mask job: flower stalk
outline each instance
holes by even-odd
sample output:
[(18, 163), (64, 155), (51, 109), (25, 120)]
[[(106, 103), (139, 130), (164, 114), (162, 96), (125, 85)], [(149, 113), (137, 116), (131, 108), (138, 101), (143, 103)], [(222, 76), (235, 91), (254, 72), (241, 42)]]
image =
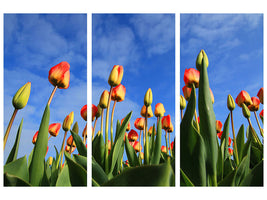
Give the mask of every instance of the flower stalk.
[(3, 147), (3, 151), (5, 148), (6, 144), (10, 131), (11, 128), (13, 123), (18, 110), (19, 109), (14, 109), (14, 111), (12, 115), (7, 128), (5, 133), (3, 142), (4, 146)]

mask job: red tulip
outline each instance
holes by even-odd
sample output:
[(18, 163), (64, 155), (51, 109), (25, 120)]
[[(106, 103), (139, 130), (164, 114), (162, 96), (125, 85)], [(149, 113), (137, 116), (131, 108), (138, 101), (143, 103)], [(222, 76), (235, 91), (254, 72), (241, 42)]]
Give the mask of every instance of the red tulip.
[(260, 113), (259, 115), (262, 120), (263, 120), (264, 116), (264, 108)]
[[(80, 113), (82, 118), (86, 121), (87, 121), (87, 105), (88, 104), (84, 105), (81, 109)], [(92, 120), (95, 116), (97, 111), (97, 107), (96, 106), (94, 105), (92, 103)], [(93, 106), (95, 106), (96, 108), (93, 108)], [(95, 111), (96, 109), (96, 113)]]
[(32, 141), (33, 144), (37, 143), (36, 142), (39, 131), (37, 131), (34, 135)]
[(260, 101), (257, 97), (253, 97), (251, 98), (252, 104), (250, 105), (248, 105), (248, 109), (251, 111), (258, 111), (260, 105)]
[(231, 156), (233, 155), (233, 149), (229, 148), (228, 147), (228, 151)]
[[(96, 107), (93, 103), (92, 105), (92, 120), (93, 122), (95, 118), (98, 111), (97, 105)], [(83, 118), (82, 111), (82, 110), (85, 110), (86, 110), (86, 114), (86, 118), (87, 118), (87, 104), (85, 109), (84, 107), (85, 107), (85, 105), (82, 109), (81, 111), (81, 115)], [(84, 112), (85, 112), (85, 111), (83, 111)]]
[(222, 126), (222, 122), (218, 120), (216, 120), (216, 129), (217, 133), (221, 132)]
[(54, 123), (49, 125), (49, 130), (48, 130), (51, 136), (52, 136), (56, 137), (58, 134), (60, 130), (61, 126), (61, 124), (59, 123)]
[(142, 145), (139, 145), (141, 144), (137, 141), (136, 140), (133, 144), (132, 142), (134, 150), (137, 152), (139, 152), (139, 148), (141, 147), (140, 152), (142, 149)]
[(248, 105), (252, 104), (252, 102), (250, 96), (246, 91), (242, 90), (237, 97), (235, 101), (238, 105), (239, 107), (243, 107), (241, 106), (243, 102), (244, 103), (248, 106)]
[(73, 138), (71, 134), (67, 140), (67, 145), (71, 146), (72, 145), (74, 147), (76, 147), (75, 141), (73, 141)]
[(230, 137), (228, 139), (228, 146), (231, 146), (231, 143), (232, 141)]
[[(129, 131), (130, 129), (130, 121), (129, 121), (127, 126), (126, 131)], [(124, 117), (121, 121), (121, 126), (124, 120)]]
[(186, 86), (185, 86), (181, 89), (183, 90), (184, 98), (188, 101), (190, 97), (191, 93), (191, 91), (192, 89)]
[(167, 153), (167, 149), (166, 146), (162, 146), (161, 148), (161, 152), (166, 153)]
[(168, 116), (164, 116), (162, 119), (162, 129), (166, 130), (167, 131), (173, 127), (170, 126), (172, 126), (171, 122), (171, 118), (170, 115), (166, 115)]
[(128, 139), (131, 141), (136, 141), (138, 138), (138, 133), (134, 130), (132, 129), (128, 134)]
[(125, 97), (126, 90), (125, 86), (124, 86), (121, 84), (120, 84), (114, 88), (113, 89), (111, 95), (111, 100), (115, 101), (115, 100), (119, 102), (123, 101)]
[(259, 97), (261, 103), (263, 104), (264, 98), (264, 91), (263, 86), (258, 92), (257, 96)]
[(222, 131), (218, 133), (217, 134), (218, 138), (221, 139), (221, 138), (223, 131)]
[(56, 86), (61, 89), (67, 89), (69, 87), (70, 73), (69, 68), (70, 70), (70, 66), (68, 62), (63, 61), (63, 62), (60, 63), (56, 65), (50, 69), (48, 78), (50, 83), (55, 86)]
[(200, 76), (200, 72), (197, 70), (193, 68), (188, 68), (190, 69), (185, 69), (184, 78), (185, 85), (188, 87), (192, 87), (193, 83), (197, 89), (198, 88)]
[(171, 142), (171, 143), (170, 147), (172, 151), (174, 146), (174, 142), (175, 141)]
[(142, 118), (137, 118), (134, 123), (135, 128), (139, 130), (143, 130), (144, 129), (145, 119), (141, 117)]

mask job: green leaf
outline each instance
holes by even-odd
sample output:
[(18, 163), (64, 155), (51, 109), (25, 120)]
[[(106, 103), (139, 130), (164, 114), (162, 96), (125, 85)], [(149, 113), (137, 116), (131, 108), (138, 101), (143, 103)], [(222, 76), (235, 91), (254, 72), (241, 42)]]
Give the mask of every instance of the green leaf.
[(72, 186), (71, 183), (69, 173), (69, 168), (67, 164), (65, 164), (58, 176), (58, 178), (56, 182), (56, 186)]
[(190, 98), (183, 119), (181, 123), (180, 136), (180, 165), (181, 169), (185, 175), (189, 178), (194, 185), (199, 186), (206, 186), (206, 178), (205, 155), (205, 149), (203, 140), (201, 136), (193, 126), (193, 118), (195, 110), (196, 104), (196, 99), (195, 86), (192, 89)]
[(206, 150), (206, 162), (207, 174), (211, 177), (213, 181), (213, 185), (216, 185), (216, 180), (214, 180), (216, 177), (216, 166), (218, 154), (217, 142), (216, 125), (216, 120), (211, 99), (209, 82), (207, 70), (207, 64), (205, 60), (203, 58), (202, 63), (200, 70), (199, 92), (198, 105), (200, 121), (200, 131), (201, 135), (203, 138)]
[(104, 186), (174, 186), (174, 178), (175, 180), (174, 174), (170, 165), (171, 164), (159, 164), (161, 165), (142, 166), (138, 167), (128, 168), (122, 172), (122, 173), (102, 185)]
[(240, 185), (241, 186), (263, 186), (263, 159), (261, 162), (257, 164), (243, 180)]
[(93, 185), (95, 185), (94, 182), (98, 184), (95, 186), (98, 186), (108, 181), (108, 178), (106, 174), (100, 165), (93, 159), (92, 160), (92, 177)]
[(218, 186), (234, 186), (235, 176), (235, 172), (236, 172), (235, 170), (233, 171), (226, 176), (223, 180), (218, 183)]
[(17, 156), (19, 145), (21, 133), (23, 122), (23, 117), (22, 119), (18, 129), (15, 141), (12, 149), (7, 159), (6, 164), (8, 164), (8, 163), (13, 161), (17, 159)]
[(145, 138), (144, 153), (144, 164), (148, 165), (149, 163), (149, 143), (148, 134), (143, 133), (145, 134)]
[(117, 161), (114, 167), (114, 169), (112, 173), (114, 176), (118, 174), (119, 172), (120, 170), (121, 172), (121, 166), (123, 157), (124, 149), (124, 144), (123, 142), (119, 152)]
[(104, 161), (105, 145), (103, 135), (104, 134), (99, 134), (98, 136), (97, 134), (92, 144), (92, 154), (97, 163), (104, 169)]
[[(242, 124), (238, 132), (236, 139), (238, 155), (238, 159), (239, 157), (240, 161), (243, 156), (242, 154), (244, 147), (245, 142), (243, 141), (245, 141), (244, 130), (244, 125)], [(235, 150), (234, 153), (235, 155)]]
[(219, 183), (222, 179), (223, 180), (224, 164), (224, 151), (225, 141), (224, 139), (221, 143), (220, 147), (219, 145), (218, 154), (217, 169), (217, 180)]
[(127, 137), (125, 137), (125, 147), (127, 156), (130, 166), (135, 167), (135, 166), (139, 166), (140, 164), (136, 153), (133, 147), (130, 145)]
[(237, 169), (236, 171), (235, 178), (235, 186), (238, 186), (240, 183), (249, 172), (250, 168), (249, 170), (250, 158), (250, 153), (248, 153), (248, 155), (244, 157)]
[(194, 185), (191, 181), (182, 170), (181, 168), (180, 170), (180, 185), (183, 186), (194, 186)]
[(120, 122), (121, 121), (117, 120), (116, 131), (114, 143), (117, 141), (119, 135), (119, 131), (121, 126), (120, 127)]
[(71, 130), (70, 131), (72, 136), (75, 143), (77, 147), (77, 149), (80, 155), (87, 157), (87, 149), (82, 140), (80, 136), (76, 133)]
[(6, 173), (4, 173), (4, 186), (31, 186), (30, 183), (29, 183), (26, 181), (16, 176)]
[(154, 134), (155, 128), (155, 124), (153, 124), (152, 133), (151, 135), (149, 149), (150, 153), (149, 158), (150, 158), (150, 162), (151, 164), (151, 160), (155, 145), (155, 132)]
[(27, 182), (29, 181), (29, 175), (27, 166), (27, 162), (26, 155), (25, 156), (9, 163), (4, 166), (4, 173), (8, 173), (10, 175), (15, 176)]
[(69, 175), (70, 181), (72, 186), (87, 186), (87, 171), (79, 164), (73, 160), (69, 154), (69, 153), (64, 152), (65, 157), (68, 165), (69, 171)]
[(31, 185), (36, 186), (40, 185), (43, 177), (44, 171), (44, 162), (47, 148), (48, 140), (48, 128), (49, 124), (50, 112), (49, 105), (47, 105), (44, 112), (40, 126), (38, 135), (36, 143), (33, 152), (32, 160), (29, 169), (30, 181)]
[(153, 152), (151, 158), (151, 163), (149, 164), (159, 164), (160, 160), (161, 150), (161, 141), (162, 133), (162, 129), (161, 118), (163, 117), (159, 117), (158, 123), (157, 126), (157, 130), (155, 144)]
[[(221, 138), (221, 142), (222, 140), (221, 146), (222, 144), (223, 143), (224, 145), (223, 150), (224, 160), (225, 160), (230, 156), (228, 152), (228, 147), (229, 131), (229, 126), (230, 118), (230, 114), (229, 114), (224, 124), (223, 131)], [(223, 142), (224, 141), (224, 144)]]
[(86, 171), (87, 169), (87, 157), (80, 155), (75, 155), (74, 153), (73, 157), (74, 161), (81, 165)]

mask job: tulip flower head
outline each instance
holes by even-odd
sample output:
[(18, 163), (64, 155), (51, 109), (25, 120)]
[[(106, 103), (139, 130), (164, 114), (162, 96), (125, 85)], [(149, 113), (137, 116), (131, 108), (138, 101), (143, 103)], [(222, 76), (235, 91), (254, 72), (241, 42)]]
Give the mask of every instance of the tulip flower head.
[(53, 157), (51, 156), (48, 158), (49, 166), (51, 166), (53, 161)]
[(184, 77), (184, 81), (186, 86), (191, 88), (193, 84), (194, 84), (197, 89), (199, 85), (200, 73), (199, 71), (193, 68), (188, 68), (190, 69), (185, 69)]
[[(151, 126), (148, 131), (149, 136), (153, 135), (152, 134), (153, 126)], [(154, 129), (154, 137), (156, 134), (156, 129)]]
[(263, 86), (258, 92), (257, 96), (259, 97), (261, 103), (263, 104), (264, 98), (264, 91)]
[(119, 65), (114, 65), (109, 77), (108, 82), (110, 86), (116, 86), (120, 84), (123, 76), (123, 66)]
[(76, 147), (75, 140), (74, 142), (73, 137), (71, 134), (67, 140), (67, 145), (71, 146)]
[(131, 141), (137, 141), (138, 137), (138, 133), (134, 130), (132, 129), (128, 134), (128, 139)]
[(123, 101), (125, 98), (126, 89), (125, 86), (124, 86), (121, 84), (117, 85), (117, 86), (113, 88), (111, 95), (111, 100), (115, 101), (115, 100), (119, 102)]
[(139, 148), (141, 147), (140, 152), (142, 149), (142, 145), (139, 145), (141, 144), (137, 141), (136, 141), (133, 143), (133, 147), (136, 152), (139, 152)]
[(74, 112), (73, 111), (68, 115), (66, 116), (63, 122), (63, 123), (62, 127), (64, 131), (69, 131), (73, 122), (74, 116)]
[(12, 100), (12, 103), (15, 109), (20, 109), (24, 108), (27, 104), (30, 94), (31, 88), (31, 82), (28, 82), (19, 89), (14, 96)]
[[(126, 131), (129, 131), (130, 129), (130, 121), (129, 121), (127, 126)], [(124, 120), (124, 117), (121, 121), (121, 126)]]
[(231, 146), (232, 140), (229, 136), (228, 139), (228, 146)]
[(172, 143), (171, 141), (170, 149), (173, 150), (174, 144), (174, 140)]
[(155, 107), (155, 109), (154, 113), (156, 117), (160, 117), (164, 116), (165, 110), (164, 105), (161, 103), (157, 103)]
[(223, 131), (219, 132), (218, 131), (217, 135), (220, 140), (223, 132)]
[[(98, 110), (98, 106), (97, 108), (93, 103), (92, 105), (92, 122), (93, 122), (96, 116)], [(86, 106), (86, 116), (87, 116), (87, 104)], [(81, 111), (81, 117), (82, 115), (82, 109)], [(86, 117), (86, 118), (87, 118), (87, 117)]]
[(227, 106), (230, 111), (233, 111), (235, 108), (235, 103), (233, 97), (229, 94), (227, 98)]
[(262, 120), (264, 119), (264, 108), (260, 113), (259, 115)]
[(161, 152), (166, 153), (167, 153), (167, 149), (166, 146), (162, 146), (161, 148)]
[[(186, 106), (186, 100), (181, 94), (180, 96), (180, 110), (184, 110)], [(191, 88), (190, 87), (190, 89), (191, 89)], [(191, 94), (191, 91), (190, 92)]]
[(143, 130), (144, 129), (145, 119), (141, 117), (142, 118), (137, 118), (134, 123), (135, 128), (139, 130)]
[(242, 90), (238, 95), (235, 101), (237, 103), (239, 107), (242, 107), (242, 103), (246, 104), (247, 107), (248, 105), (252, 104), (252, 102), (250, 96), (246, 91)]
[(216, 120), (216, 131), (217, 133), (221, 132), (222, 126), (222, 122), (218, 120)]
[(56, 137), (58, 134), (60, 130), (61, 126), (61, 124), (59, 123), (54, 123), (49, 125), (49, 129), (48, 130), (51, 136)]
[(141, 116), (145, 117), (146, 115), (146, 108), (147, 110), (147, 117), (149, 118), (153, 117), (153, 112), (151, 106), (151, 105), (147, 107), (144, 105), (143, 106), (141, 110)]
[(233, 154), (233, 149), (229, 148), (228, 147), (228, 151), (231, 157)]
[(260, 100), (256, 97), (252, 97), (251, 99), (252, 103), (251, 105), (248, 105), (248, 109), (251, 111), (258, 111), (259, 109), (260, 104)]
[(204, 50), (202, 49), (198, 55), (196, 61), (196, 67), (200, 72), (200, 68), (202, 65), (203, 58), (205, 60), (206, 66), (207, 68), (209, 64), (208, 58)]
[(245, 103), (242, 103), (241, 107), (242, 105), (242, 111), (243, 115), (245, 118), (249, 118), (250, 116), (250, 111), (246, 105)]
[(151, 88), (149, 88), (146, 93), (144, 99), (144, 105), (147, 107), (151, 105), (153, 100), (153, 97)]
[(33, 144), (37, 143), (36, 142), (39, 131), (37, 131), (34, 135), (32, 141)]
[[(70, 152), (71, 146), (70, 145), (66, 145), (65, 148), (65, 152), (66, 150), (69, 154)], [(71, 154), (72, 153), (73, 153), (76, 148), (76, 146), (72, 146)]]
[(162, 119), (162, 129), (166, 130), (167, 132), (170, 128), (171, 129), (172, 124), (171, 123), (171, 119), (170, 115), (166, 115), (168, 116), (164, 116)]
[(98, 118), (100, 117), (102, 113), (102, 109), (98, 103), (97, 107), (97, 111), (95, 117)]
[[(87, 121), (87, 105), (88, 104), (84, 105), (81, 109), (80, 113), (82, 118), (86, 121)], [(93, 103), (92, 105), (92, 117), (93, 119), (93, 114), (96, 115), (95, 111), (93, 109)]]
[(102, 109), (107, 108), (109, 96), (109, 92), (106, 90), (104, 90), (100, 98), (99, 105)]
[(70, 66), (68, 62), (63, 61), (63, 62), (60, 63), (56, 65), (50, 69), (48, 78), (50, 83), (55, 86), (56, 86), (60, 89), (67, 89), (69, 87), (70, 73), (69, 68), (70, 70)]
[(186, 86), (185, 86), (181, 89), (183, 90), (184, 98), (188, 101), (190, 97), (191, 93), (191, 91), (192, 89)]

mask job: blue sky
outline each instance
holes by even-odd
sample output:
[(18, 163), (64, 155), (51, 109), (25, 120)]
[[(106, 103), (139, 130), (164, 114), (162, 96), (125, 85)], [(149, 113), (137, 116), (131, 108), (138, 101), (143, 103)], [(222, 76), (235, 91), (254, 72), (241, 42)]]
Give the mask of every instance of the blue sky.
[[(32, 137), (39, 128), (43, 112), (53, 87), (48, 80), (48, 73), (51, 67), (63, 61), (67, 61), (70, 65), (70, 84), (68, 89), (58, 89), (55, 94), (50, 107), (50, 123), (63, 123), (64, 118), (71, 112), (74, 111), (74, 122), (78, 122), (80, 136), (86, 123), (80, 115), (80, 110), (87, 102), (87, 18), (86, 14), (5, 14), (4, 17), (4, 132), (14, 109), (12, 105), (12, 99), (17, 90), (27, 82), (31, 82), (31, 94), (27, 106), (23, 109), (18, 111), (8, 139), (4, 155), (4, 161), (5, 161), (13, 145), (18, 126), (23, 116), (24, 120), (19, 150), (18, 157), (29, 155), (34, 146), (32, 143)], [(60, 150), (64, 134), (62, 128), (56, 138), (52, 137), (49, 142), (49, 150), (47, 156), (55, 156), (54, 145)]]
[[(185, 68), (195, 68), (195, 64), (196, 58), (200, 50), (204, 49), (208, 56), (209, 60), (208, 74), (210, 86), (213, 92), (215, 100), (214, 107), (214, 111), (217, 119), (224, 123), (229, 113), (227, 106), (227, 97), (230, 93), (235, 100), (237, 96), (242, 90), (247, 91), (251, 97), (256, 96), (260, 88), (263, 87), (263, 14), (180, 14), (180, 21), (181, 25), (180, 30), (180, 55), (180, 93), (183, 94), (182, 87), (185, 85), (183, 79)], [(243, 117), (241, 108), (236, 105), (234, 112), (233, 110), (235, 131), (236, 135), (241, 125), (249, 126), (247, 120)], [(259, 129), (253, 112), (251, 113), (251, 123), (260, 137)], [(257, 114), (258, 116), (263, 107), (262, 103)], [(232, 128), (230, 128), (230, 135), (232, 138)], [(262, 128), (263, 126), (259, 117)]]
[[(110, 87), (108, 83), (108, 78), (111, 70), (114, 65), (122, 65), (124, 68), (124, 75), (121, 83), (126, 87), (126, 93), (125, 100), (116, 104), (114, 119), (114, 127), (117, 120), (121, 120), (131, 111), (133, 111), (132, 117), (130, 121), (131, 125), (131, 129), (135, 129), (134, 124), (135, 119), (141, 117), (140, 112), (144, 102), (144, 96), (148, 88), (152, 88), (153, 98), (152, 109), (154, 113), (156, 103), (163, 103), (166, 111), (165, 115), (170, 114), (172, 122), (174, 126), (174, 131), (171, 135), (171, 140), (173, 141), (175, 130), (175, 14), (93, 14), (92, 19), (92, 38), (93, 42), (92, 53), (92, 82), (92, 103), (96, 105), (99, 103), (99, 99), (102, 93), (106, 88), (109, 92)], [(156, 116), (148, 120), (149, 127), (156, 123)], [(162, 137), (162, 144), (165, 144), (165, 131)], [(100, 131), (100, 117), (96, 129)]]

